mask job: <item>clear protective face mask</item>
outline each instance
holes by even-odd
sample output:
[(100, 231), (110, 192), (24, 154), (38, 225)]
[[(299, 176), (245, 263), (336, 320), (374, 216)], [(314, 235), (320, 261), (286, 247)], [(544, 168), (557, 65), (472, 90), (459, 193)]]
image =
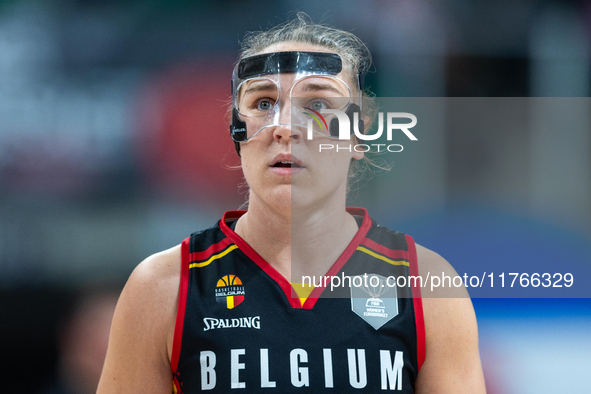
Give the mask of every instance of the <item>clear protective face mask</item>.
[(315, 132), (329, 138), (338, 138), (338, 127), (330, 127), (336, 123), (331, 121), (336, 117), (330, 114), (321, 114), (322, 110), (331, 109), (347, 112), (355, 111), (360, 113), (362, 84), (362, 74), (358, 75), (358, 85), (352, 90), (347, 83), (337, 76), (342, 70), (342, 60), (337, 54), (318, 52), (275, 52), (251, 57), (241, 60), (234, 70), (232, 81), (233, 107), (231, 135), (235, 143), (248, 141), (266, 128), (279, 126), (298, 127), (303, 132), (311, 129)]

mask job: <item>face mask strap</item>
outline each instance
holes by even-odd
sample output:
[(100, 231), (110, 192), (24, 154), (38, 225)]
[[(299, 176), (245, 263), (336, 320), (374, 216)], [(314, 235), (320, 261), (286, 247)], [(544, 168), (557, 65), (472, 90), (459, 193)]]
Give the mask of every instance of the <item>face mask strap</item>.
[(357, 75), (358, 79), (358, 83), (360, 92), (362, 93), (364, 88), (364, 82), (366, 74), (366, 72), (364, 71), (360, 71)]
[(238, 80), (243, 80), (254, 77), (266, 75), (304, 71), (313, 73), (320, 72), (335, 75), (342, 71), (342, 59), (335, 53), (287, 51), (262, 54), (250, 57), (242, 60), (238, 63), (235, 74)]
[(240, 158), (240, 141), (246, 141), (247, 138), (246, 123), (239, 118), (238, 110), (235, 108), (233, 108), (232, 113), (232, 122), (230, 126), (230, 130), (231, 136), (235, 144), (235, 147), (238, 155)]

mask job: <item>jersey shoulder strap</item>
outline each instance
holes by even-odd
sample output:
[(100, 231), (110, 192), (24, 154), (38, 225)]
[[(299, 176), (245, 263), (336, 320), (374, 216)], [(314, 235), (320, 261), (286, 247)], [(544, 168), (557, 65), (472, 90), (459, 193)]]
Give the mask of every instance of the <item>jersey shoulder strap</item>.
[(194, 233), (181, 242), (181, 270), (177, 313), (175, 325), (171, 358), (171, 368), (174, 376), (173, 383), (173, 392), (180, 392), (180, 385), (177, 376), (177, 369), (180, 356), (187, 301), (187, 296), (189, 288), (190, 269), (197, 267), (205, 267), (218, 258), (228, 253), (236, 247), (221, 230), (218, 223), (211, 227)]
[[(408, 275), (415, 277), (419, 277), (419, 266), (415, 243), (413, 238), (406, 234), (393, 230), (381, 225), (374, 223), (374, 225), (357, 249), (393, 265), (400, 264), (408, 265)], [(421, 281), (417, 280), (411, 288), (415, 319), (417, 346), (417, 369), (419, 371), (425, 359), (425, 327), (420, 285)]]

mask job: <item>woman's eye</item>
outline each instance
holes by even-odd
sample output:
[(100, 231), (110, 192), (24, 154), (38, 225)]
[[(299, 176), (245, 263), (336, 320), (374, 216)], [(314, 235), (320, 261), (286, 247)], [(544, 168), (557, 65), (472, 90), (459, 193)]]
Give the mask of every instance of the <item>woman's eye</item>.
[(313, 101), (310, 107), (315, 110), (318, 111), (322, 110), (327, 108), (326, 104), (322, 101)]
[(266, 111), (272, 108), (272, 103), (268, 100), (261, 100), (257, 105), (257, 109), (259, 110)]

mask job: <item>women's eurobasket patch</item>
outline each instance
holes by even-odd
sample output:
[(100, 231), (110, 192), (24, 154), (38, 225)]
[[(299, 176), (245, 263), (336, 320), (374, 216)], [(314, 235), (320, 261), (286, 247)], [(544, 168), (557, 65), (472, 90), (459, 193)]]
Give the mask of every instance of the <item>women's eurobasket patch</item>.
[(215, 291), (216, 301), (221, 304), (225, 305), (228, 309), (232, 309), (244, 301), (245, 295), (244, 287), (242, 281), (236, 275), (226, 275), (219, 279)]
[(352, 310), (375, 329), (377, 330), (393, 318), (398, 315), (398, 304), (397, 289), (394, 282), (388, 285), (387, 278), (377, 274), (368, 274), (351, 277), (351, 296)]

